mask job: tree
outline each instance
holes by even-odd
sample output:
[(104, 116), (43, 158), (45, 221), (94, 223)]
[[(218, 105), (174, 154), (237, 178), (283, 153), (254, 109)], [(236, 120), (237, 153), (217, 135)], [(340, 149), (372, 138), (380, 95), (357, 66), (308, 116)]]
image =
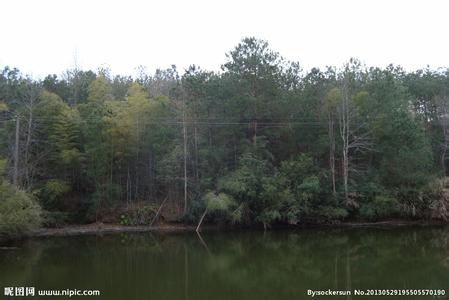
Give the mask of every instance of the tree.
[[(32, 158), (35, 163), (36, 175), (36, 182), (35, 186), (40, 192), (43, 205), (45, 209), (52, 210), (58, 209), (65, 210), (67, 205), (62, 204), (63, 196), (73, 189), (77, 189), (80, 184), (81, 179), (83, 156), (81, 152), (80, 137), (80, 121), (78, 111), (71, 108), (57, 95), (44, 90), (39, 97), (40, 101), (35, 110), (36, 123), (34, 139), (40, 142), (32, 148)], [(51, 173), (47, 172), (48, 169), (54, 169)]]
[(234, 50), (230, 52), (227, 56), (229, 60), (222, 68), (235, 78), (236, 82), (239, 86), (240, 90), (239, 92), (243, 106), (242, 117), (252, 122), (252, 141), (256, 146), (260, 119), (266, 121), (272, 119), (275, 111), (270, 109), (275, 107), (270, 105), (275, 101), (278, 95), (278, 85), (282, 70), (281, 65), (282, 59), (277, 52), (270, 50), (267, 42), (252, 37), (243, 39)]
[(337, 110), (339, 125), (339, 130), (342, 146), (342, 173), (344, 197), (347, 206), (356, 206), (358, 205), (350, 194), (349, 187), (350, 173), (357, 170), (351, 167), (352, 157), (361, 151), (370, 150), (369, 131), (366, 131), (366, 125), (363, 119), (360, 118), (357, 102), (366, 97), (366, 92), (362, 91), (356, 92), (357, 85), (360, 85), (364, 75), (360, 63), (356, 60), (350, 60), (341, 75), (340, 82), (340, 98), (338, 102)]
[(335, 132), (336, 110), (338, 102), (341, 97), (340, 89), (336, 88), (332, 88), (325, 97), (323, 110), (327, 118), (328, 126), (329, 152), (329, 167), (331, 175), (332, 189), (332, 193), (335, 198), (337, 193), (336, 184), (336, 143)]

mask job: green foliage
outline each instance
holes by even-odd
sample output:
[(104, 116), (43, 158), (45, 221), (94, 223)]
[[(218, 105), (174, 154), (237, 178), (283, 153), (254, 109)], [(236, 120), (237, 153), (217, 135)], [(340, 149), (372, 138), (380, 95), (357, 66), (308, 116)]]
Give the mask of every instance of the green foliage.
[(99, 75), (89, 86), (88, 92), (89, 90), (89, 92), (87, 100), (91, 102), (104, 102), (111, 99), (112, 98), (111, 89), (111, 88), (107, 80), (104, 75)]
[(5, 173), (7, 163), (8, 162), (4, 159), (0, 159), (0, 183), (4, 182), (3, 181), (4, 171)]
[[(76, 175), (81, 172), (83, 157), (81, 150), (79, 135), (79, 115), (78, 111), (71, 108), (57, 95), (44, 90), (40, 95), (40, 101), (36, 107), (34, 113), (36, 120), (37, 126), (34, 138), (41, 142), (31, 154), (33, 158), (40, 162), (35, 169), (39, 178), (34, 187), (41, 203), (45, 209), (52, 210), (58, 209), (65, 210), (66, 208), (62, 200), (67, 193), (71, 191), (76, 182)], [(46, 171), (52, 169), (51, 173)]]
[(423, 207), (420, 212), (421, 216), (427, 217), (428, 218), (437, 219), (445, 221), (449, 221), (449, 181), (447, 177), (443, 179), (437, 179), (430, 181), (428, 185), (422, 189), (422, 197)]
[(183, 215), (182, 220), (182, 221), (193, 224), (194, 222), (196, 225), (201, 216), (204, 212), (206, 207), (205, 202), (202, 197), (199, 199), (195, 199), (189, 206), (188, 211)]
[(295, 224), (301, 220), (301, 217), (311, 214), (314, 209), (319, 205), (319, 199), (321, 190), (320, 181), (317, 168), (314, 166), (312, 158), (305, 154), (301, 154), (293, 159), (282, 162), (280, 169), (280, 175), (283, 179), (285, 188), (289, 190), (291, 194), (291, 196), (285, 205), (285, 215), (288, 222)]
[(399, 204), (397, 200), (391, 197), (378, 195), (372, 201), (362, 204), (359, 211), (361, 217), (368, 220), (373, 221), (391, 217), (397, 216), (399, 209)]
[(58, 202), (62, 200), (63, 196), (71, 190), (71, 187), (65, 181), (58, 179), (51, 179), (46, 182), (39, 192), (39, 197), (44, 208), (47, 209), (53, 209), (58, 207)]
[(220, 193), (217, 195), (211, 191), (204, 196), (204, 200), (206, 204), (206, 206), (210, 212), (217, 211), (227, 211), (235, 207), (235, 201), (230, 196), (223, 193)]
[(13, 238), (22, 236), (39, 227), (41, 223), (41, 209), (31, 196), (23, 191), (18, 190), (4, 180), (3, 176), (6, 164), (6, 160), (0, 159), (0, 240), (4, 238)]
[(345, 208), (328, 206), (322, 206), (317, 209), (317, 215), (318, 219), (322, 219), (324, 221), (331, 222), (336, 220), (339, 221), (343, 220), (348, 217), (349, 213)]
[(228, 221), (232, 223), (237, 223), (241, 222), (241, 208), (232, 197), (224, 193), (207, 192), (203, 197), (201, 203), (201, 210), (197, 210), (196, 222), (207, 207), (207, 213), (208, 219), (212, 219), (216, 222)]
[(19, 237), (28, 233), (38, 228), (41, 223), (41, 210), (38, 204), (33, 200), (31, 196), (22, 191), (17, 191), (7, 183), (4, 182), (0, 184), (0, 238), (10, 238)]
[(5, 111), (9, 110), (8, 109), (8, 105), (5, 103), (0, 101), (0, 112)]
[[(244, 153), (240, 159), (239, 168), (234, 171), (220, 180), (219, 185), (220, 189), (233, 197), (242, 208), (242, 217), (244, 222), (258, 221), (265, 224), (270, 223), (278, 217), (274, 212), (279, 200), (272, 196), (273, 183), (270, 178), (270, 163), (251, 153)], [(274, 219), (270, 219), (270, 216), (277, 217)]]
[(267, 162), (257, 157), (251, 153), (244, 153), (240, 159), (239, 168), (221, 180), (219, 184), (221, 189), (242, 201), (255, 201), (262, 187), (262, 179), (267, 176), (268, 169)]
[(42, 219), (42, 226), (48, 228), (58, 228), (62, 227), (67, 224), (69, 220), (69, 216), (68, 213), (63, 212), (59, 211), (49, 211), (43, 210), (41, 215)]

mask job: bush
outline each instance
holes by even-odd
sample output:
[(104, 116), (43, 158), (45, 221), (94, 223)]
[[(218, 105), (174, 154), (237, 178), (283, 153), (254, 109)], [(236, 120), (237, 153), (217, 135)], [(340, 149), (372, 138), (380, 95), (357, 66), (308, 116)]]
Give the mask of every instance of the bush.
[(345, 219), (348, 215), (349, 214), (347, 210), (343, 208), (334, 207), (328, 206), (323, 206), (318, 209), (318, 213), (319, 217), (320, 217), (327, 221), (335, 221), (335, 220), (339, 221)]
[(7, 183), (0, 183), (0, 238), (13, 238), (22, 236), (39, 227), (41, 223), (41, 207), (34, 201), (30, 195), (22, 191), (18, 191), (13, 187)]
[(59, 228), (66, 224), (68, 220), (68, 214), (63, 212), (57, 211), (43, 211), (42, 214), (42, 224), (44, 227), (51, 228)]
[(124, 212), (120, 216), (120, 224), (128, 226), (143, 225), (149, 225), (155, 216), (157, 212), (158, 206), (151, 204), (140, 204), (142, 205), (137, 205), (129, 208)]
[(360, 208), (359, 213), (362, 218), (372, 221), (380, 219), (394, 216), (398, 213), (399, 209), (399, 204), (397, 200), (393, 198), (386, 196), (375, 196), (374, 200), (367, 203), (363, 203)]
[(242, 217), (241, 212), (242, 206), (238, 206), (235, 200), (230, 196), (225, 193), (218, 193), (209, 191), (202, 197), (200, 201), (195, 201), (197, 202), (195, 210), (195, 222), (198, 222), (202, 215), (205, 211), (207, 206), (207, 219), (212, 220), (219, 223), (224, 222), (239, 223)]
[(423, 191), (423, 200), (425, 204), (428, 211), (426, 213), (427, 217), (434, 219), (438, 219), (446, 221), (449, 219), (449, 198), (448, 185), (449, 181), (445, 178), (441, 179), (437, 179), (430, 182)]
[(65, 181), (58, 179), (52, 179), (47, 181), (43, 187), (39, 191), (39, 197), (41, 200), (40, 202), (44, 209), (50, 209), (59, 208), (61, 203), (60, 203), (64, 195), (69, 192), (71, 188)]
[(203, 198), (199, 198), (201, 199), (194, 199), (191, 203), (188, 208), (188, 210), (184, 216), (183, 214), (182, 221), (189, 223), (194, 223), (196, 224), (204, 211), (206, 206), (206, 204), (203, 200)]

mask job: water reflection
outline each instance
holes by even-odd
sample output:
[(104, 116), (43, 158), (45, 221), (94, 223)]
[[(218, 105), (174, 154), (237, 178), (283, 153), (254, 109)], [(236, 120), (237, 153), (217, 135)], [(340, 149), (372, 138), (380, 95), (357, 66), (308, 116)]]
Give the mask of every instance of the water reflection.
[[(102, 299), (307, 299), (306, 290), (349, 289), (404, 289), (411, 288), (446, 289), (449, 293), (449, 232), (444, 228), (401, 228), (397, 229), (373, 229), (321, 230), (314, 229), (291, 231), (253, 232), (203, 232), (200, 236), (195, 233), (158, 235), (150, 233), (32, 239), (20, 244), (18, 249), (0, 250), (0, 286), (34, 286), (40, 289), (99, 289), (102, 293)], [(341, 297), (341, 299), (357, 299), (357, 297)]]

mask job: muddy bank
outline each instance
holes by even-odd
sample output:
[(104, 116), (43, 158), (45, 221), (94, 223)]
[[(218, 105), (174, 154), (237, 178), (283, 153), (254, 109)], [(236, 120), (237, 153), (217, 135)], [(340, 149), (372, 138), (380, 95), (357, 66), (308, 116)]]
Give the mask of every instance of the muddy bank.
[(66, 236), (75, 235), (92, 234), (111, 233), (134, 232), (176, 232), (195, 231), (196, 227), (180, 223), (167, 224), (154, 226), (126, 226), (118, 224), (114, 224), (92, 223), (94, 224), (80, 225), (72, 225), (66, 226), (59, 228), (42, 228), (29, 234), (29, 236)]
[[(162, 232), (160, 233), (193, 232), (196, 230), (196, 225), (191, 225), (180, 223), (170, 223), (154, 226), (127, 226), (116, 224), (92, 223), (94, 224), (80, 225), (72, 225), (59, 228), (42, 228), (29, 234), (29, 236), (62, 236), (110, 233), (141, 232)], [(315, 228), (320, 227), (324, 228), (377, 227), (420, 226), (432, 226), (447, 225), (447, 223), (432, 221), (418, 221), (396, 220), (387, 220), (389, 221), (369, 222), (346, 222), (331, 224), (328, 223), (318, 224), (284, 225), (274, 226), (270, 229), (284, 229)], [(203, 225), (201, 228), (202, 231), (209, 230), (221, 230), (242, 229), (242, 227), (221, 227), (214, 225)], [(259, 227), (250, 227), (253, 229), (259, 229)]]

